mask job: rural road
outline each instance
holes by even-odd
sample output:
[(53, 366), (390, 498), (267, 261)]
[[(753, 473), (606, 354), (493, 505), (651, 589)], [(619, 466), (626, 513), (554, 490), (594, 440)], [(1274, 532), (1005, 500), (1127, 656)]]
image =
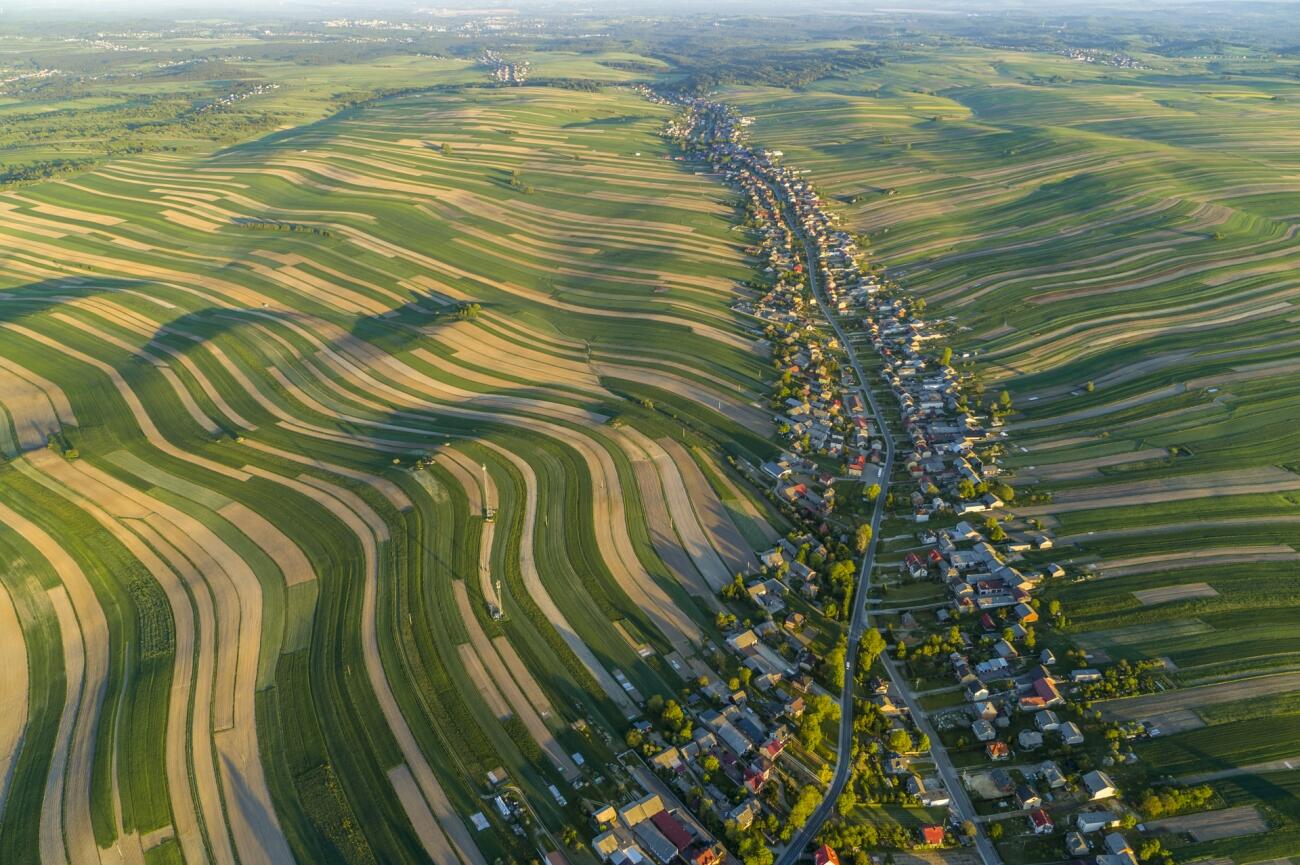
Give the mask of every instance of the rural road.
[[(894, 448), (891, 434), (883, 437), (885, 444), (885, 460), (881, 474), (881, 492), (876, 501), (871, 522), (873, 535), (861, 564), (858, 583), (854, 596), (847, 645), (844, 684), (840, 698), (840, 724), (836, 765), (828, 791), (818, 807), (777, 860), (777, 865), (794, 865), (833, 811), (837, 800), (850, 777), (853, 730), (853, 693), (859, 642), (868, 622), (866, 608), (872, 568), (880, 535), (880, 526), (884, 512), (883, 504), (892, 471)], [(824, 317), (839, 339), (858, 378), (860, 390), (882, 430), (887, 432), (883, 418), (852, 346), (836, 320), (825, 311), (829, 308), (818, 284), (814, 264), (817, 260), (811, 245), (790, 210), (783, 210), (783, 216), (804, 246), (810, 284)]]
[[(858, 379), (860, 392), (880, 426), (885, 447), (885, 459), (881, 473), (881, 490), (872, 515), (872, 539), (863, 558), (851, 616), (846, 655), (847, 663), (844, 686), (840, 699), (840, 726), (836, 764), (830, 786), (821, 803), (777, 860), (777, 865), (794, 865), (830, 815), (850, 776), (853, 729), (853, 692), (859, 642), (869, 623), (867, 604), (871, 573), (877, 547), (894, 457), (894, 442), (853, 347), (836, 318), (827, 311), (830, 307), (817, 280), (815, 264), (817, 260), (812, 245), (800, 228), (788, 201), (783, 201), (783, 217), (804, 246), (809, 282), (824, 317), (838, 338)], [(974, 807), (934, 729), (887, 654), (881, 656), (893, 687), (901, 696), (919, 730), (929, 737), (936, 768), (949, 790), (955, 809), (962, 820), (976, 820)], [(984, 865), (1001, 865), (1001, 857), (977, 821), (976, 847)]]

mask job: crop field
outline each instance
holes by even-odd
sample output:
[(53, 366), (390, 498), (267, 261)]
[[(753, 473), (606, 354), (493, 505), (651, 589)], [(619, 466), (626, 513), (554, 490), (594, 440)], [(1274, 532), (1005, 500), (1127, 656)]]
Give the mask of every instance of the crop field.
[[(672, 163), (656, 133), (667, 111), (624, 89), (582, 93), (533, 86), (397, 96), (211, 154), (148, 153), (0, 195), (0, 556), (0, 643), (8, 663), (0, 735), (0, 861), (90, 861), (106, 850), (126, 862), (489, 863), (516, 852), (485, 796), (488, 771), (501, 765), (549, 828), (583, 819), (576, 795), (562, 806), (546, 790), (577, 778), (576, 754), (599, 767), (637, 707), (620, 681), (649, 696), (680, 685), (662, 655), (716, 640), (714, 591), (753, 559), (751, 541), (775, 538), (766, 503), (748, 493), (723, 456), (770, 457), (762, 359), (750, 330), (728, 307), (749, 270), (727, 190)], [(558, 57), (555, 75), (591, 71), (591, 57)], [(482, 811), (497, 831), (475, 832), (467, 817)], [(446, 83), (456, 83), (466, 64), (448, 63)]]
[[(1027, 567), (1060, 561), (1073, 578), (1047, 587), (1069, 616), (1069, 632), (1097, 661), (1164, 659), (1176, 682), (1190, 687), (1300, 667), (1300, 462), (1297, 322), (1300, 264), (1300, 90), (1291, 61), (1217, 75), (1201, 62), (1160, 56), (1140, 59), (1151, 68), (1118, 68), (1010, 49), (949, 47), (898, 52), (880, 68), (817, 82), (800, 91), (734, 85), (727, 93), (753, 121), (753, 135), (803, 168), (892, 279), (928, 302), (927, 316), (946, 323), (956, 365), (977, 375), (990, 399), (1005, 388), (1013, 402), (1002, 462), (1020, 500), (1009, 507), (1023, 521), (1036, 520), (1057, 534), (1057, 549), (1026, 556)], [(1300, 754), (1294, 702), (1277, 717), (1179, 725), (1188, 730), (1137, 749), (1158, 775), (1218, 769)]]

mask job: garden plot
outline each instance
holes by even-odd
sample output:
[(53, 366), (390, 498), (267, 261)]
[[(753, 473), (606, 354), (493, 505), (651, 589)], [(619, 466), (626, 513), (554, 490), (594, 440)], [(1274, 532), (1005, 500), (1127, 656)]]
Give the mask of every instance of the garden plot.
[(1182, 600), (1218, 596), (1219, 592), (1206, 582), (1195, 583), (1169, 586), (1132, 592), (1134, 597), (1145, 606)]
[(1267, 832), (1270, 828), (1268, 823), (1254, 806), (1241, 806), (1227, 809), (1183, 815), (1154, 821), (1145, 824), (1148, 831), (1159, 832), (1188, 833), (1195, 843)]
[(1292, 672), (1237, 680), (1134, 697), (1103, 701), (1098, 704), (1106, 718), (1120, 721), (1140, 719), (1179, 710), (1194, 710), (1198, 707), (1300, 690), (1300, 673)]

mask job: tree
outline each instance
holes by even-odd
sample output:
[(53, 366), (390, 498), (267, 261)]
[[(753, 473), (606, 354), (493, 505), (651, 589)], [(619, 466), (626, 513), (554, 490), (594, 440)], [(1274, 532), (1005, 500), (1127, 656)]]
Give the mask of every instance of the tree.
[(867, 488), (865, 492), (866, 498), (873, 501), (879, 498), (881, 491), (881, 486), (877, 483), (872, 483)]
[(940, 360), (940, 364), (947, 367), (950, 363), (954, 352), (950, 346), (946, 346), (941, 353)]
[(1053, 617), (1059, 617), (1062, 611), (1062, 606), (1059, 599), (1053, 599), (1049, 601), (1048, 608), (1049, 615)]
[(1005, 411), (1009, 411), (1012, 407), (1012, 398), (1008, 390), (1003, 389), (998, 396), (998, 405)]
[(973, 499), (975, 496), (975, 487), (973, 482), (968, 478), (963, 478), (958, 481), (957, 488), (958, 496), (962, 499)]
[(449, 157), (453, 155), (453, 150), (452, 145), (448, 142), (443, 142), (441, 146), (441, 154), (445, 157)]
[(970, 820), (965, 820), (961, 826), (961, 831), (964, 836), (971, 839), (975, 838), (977, 831), (976, 824)]
[(1003, 828), (1000, 822), (991, 822), (988, 829), (988, 835), (991, 840), (995, 841), (1000, 840), (1003, 834)]
[(889, 733), (886, 743), (889, 749), (897, 753), (908, 753), (912, 751), (913, 747), (913, 743), (910, 734), (905, 730), (896, 728)]
[(855, 540), (855, 550), (860, 554), (864, 554), (868, 548), (873, 535), (873, 531), (870, 523), (863, 523), (856, 529)]
[(860, 674), (865, 676), (879, 656), (886, 649), (886, 641), (878, 629), (868, 628), (863, 633), (859, 647), (858, 665)]

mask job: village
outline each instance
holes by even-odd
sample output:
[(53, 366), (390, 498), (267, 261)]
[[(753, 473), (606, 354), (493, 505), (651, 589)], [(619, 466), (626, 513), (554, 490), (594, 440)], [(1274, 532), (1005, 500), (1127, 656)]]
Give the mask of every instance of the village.
[[(593, 816), (593, 848), (606, 862), (720, 862), (730, 848), (746, 862), (801, 861), (790, 831), (814, 817), (820, 791), (840, 755), (825, 730), (838, 725), (846, 669), (845, 642), (834, 622), (848, 619), (855, 591), (869, 591), (875, 626), (859, 651), (853, 711), (857, 759), (835, 820), (814, 828), (812, 862), (825, 865), (866, 848), (929, 849), (974, 845), (986, 863), (1003, 862), (993, 841), (1023, 835), (1045, 853), (1106, 865), (1136, 865), (1138, 857), (1125, 831), (1138, 822), (1107, 769), (1120, 759), (1119, 743), (1149, 731), (1108, 729), (1083, 709), (1085, 689), (1103, 676), (1097, 668), (1065, 666), (1038, 638), (1060, 611), (1041, 611), (1035, 589), (1066, 574), (1050, 557), (1051, 531), (1004, 516), (1015, 491), (999, 476), (997, 431), (1008, 404), (977, 405), (936, 329), (919, 317), (923, 308), (866, 268), (854, 239), (836, 226), (807, 177), (781, 164), (780, 152), (753, 149), (745, 142), (747, 121), (715, 102), (647, 94), (685, 107), (665, 132), (692, 160), (705, 161), (743, 194), (746, 223), (754, 231), (764, 290), (737, 301), (734, 310), (753, 319), (770, 349), (777, 383), (772, 402), (785, 451), (762, 466), (738, 465), (800, 529), (757, 555), (762, 566), (721, 591), (726, 646), (708, 662), (669, 657), (675, 667), (688, 666), (690, 683), (678, 699), (653, 701), (627, 740), (663, 784), (631, 802), (607, 806)], [(911, 525), (906, 542), (884, 561), (870, 562), (871, 529), (858, 502), (885, 495), (891, 524)], [(864, 404), (862, 385), (845, 349), (871, 348), (881, 392), (896, 403), (897, 428)], [(914, 829), (853, 826), (856, 803), (898, 802), (931, 818)], [(882, 605), (889, 586), (923, 587), (942, 600), (912, 611)], [(827, 330), (822, 314), (834, 315), (853, 346)], [(888, 476), (886, 435), (899, 450), (893, 478)], [(858, 584), (857, 575), (865, 553), (872, 576)], [(939, 708), (922, 705), (932, 691), (943, 693)]]

